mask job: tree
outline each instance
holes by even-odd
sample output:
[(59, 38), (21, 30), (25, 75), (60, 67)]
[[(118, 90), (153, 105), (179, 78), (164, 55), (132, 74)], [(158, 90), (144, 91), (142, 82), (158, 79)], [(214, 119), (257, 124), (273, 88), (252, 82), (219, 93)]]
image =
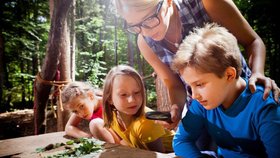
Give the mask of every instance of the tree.
[(4, 83), (4, 77), (5, 79), (4, 75), (6, 74), (4, 71), (4, 63), (7, 63), (5, 62), (4, 61), (4, 44), (2, 32), (2, 28), (0, 34), (0, 88), (1, 86), (0, 91), (0, 105), (4, 104), (2, 102), (3, 91)]
[[(35, 91), (34, 108), (34, 116), (35, 130), (35, 134), (44, 133), (45, 129), (43, 124), (45, 117), (45, 110), (47, 103), (49, 94), (52, 87), (51, 85), (53, 82), (48, 81), (54, 81), (59, 68), (58, 65), (60, 61), (61, 54), (66, 54), (67, 48), (66, 39), (66, 18), (69, 10), (74, 0), (62, 0), (53, 5), (54, 9), (51, 15), (51, 26), (47, 48), (45, 59), (43, 64), (42, 69), (37, 78), (35, 85), (36, 93)], [(50, 0), (51, 4), (55, 1)]]

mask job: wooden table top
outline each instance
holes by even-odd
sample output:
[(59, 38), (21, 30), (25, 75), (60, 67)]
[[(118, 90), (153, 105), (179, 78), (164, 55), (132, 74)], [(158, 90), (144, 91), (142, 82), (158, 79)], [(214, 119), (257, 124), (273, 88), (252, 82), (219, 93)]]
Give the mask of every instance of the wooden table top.
[[(64, 132), (53, 132), (55, 133), (50, 133), (39, 135), (30, 136), (10, 139), (2, 140), (0, 140), (0, 157), (13, 157), (11, 158), (19, 157), (21, 158), (44, 157), (44, 155), (35, 152), (37, 148), (42, 148), (52, 143), (54, 144), (57, 143), (64, 143), (66, 142), (70, 139), (66, 137)], [(101, 152), (97, 154), (93, 157), (100, 158), (171, 158), (176, 157), (174, 153), (167, 154), (156, 152), (123, 146), (115, 144), (109, 144), (105, 143), (105, 149)]]

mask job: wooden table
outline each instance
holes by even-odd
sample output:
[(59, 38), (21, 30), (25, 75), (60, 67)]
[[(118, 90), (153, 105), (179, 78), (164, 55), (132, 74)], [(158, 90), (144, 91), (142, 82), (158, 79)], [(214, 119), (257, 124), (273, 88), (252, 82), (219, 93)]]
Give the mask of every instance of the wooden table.
[[(36, 153), (36, 148), (44, 147), (51, 143), (55, 144), (56, 143), (64, 143), (66, 142), (70, 139), (66, 137), (64, 132), (54, 132), (56, 133), (51, 133), (39, 135), (31, 136), (16, 138), (12, 139), (0, 140), (0, 157), (24, 158), (42, 157), (42, 154)], [(139, 149), (127, 147), (115, 144), (109, 144), (105, 143), (105, 149), (101, 152), (97, 154), (93, 157), (102, 158), (170, 158), (177, 157), (173, 154), (175, 153), (166, 154)]]

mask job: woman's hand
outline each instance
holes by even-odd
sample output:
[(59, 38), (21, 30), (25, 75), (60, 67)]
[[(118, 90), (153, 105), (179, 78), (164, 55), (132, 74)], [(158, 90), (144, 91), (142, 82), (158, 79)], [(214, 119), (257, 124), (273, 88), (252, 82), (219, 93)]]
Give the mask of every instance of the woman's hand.
[(161, 121), (157, 120), (156, 123), (162, 124), (166, 129), (172, 130), (176, 130), (179, 122), (181, 120), (182, 112), (181, 108), (176, 104), (173, 104), (171, 107), (170, 111), (171, 115), (171, 119), (172, 123), (169, 123), (165, 121)]
[(253, 73), (250, 78), (249, 81), (249, 87), (252, 93), (254, 93), (256, 89), (256, 83), (260, 83), (264, 85), (265, 88), (263, 96), (263, 99), (266, 99), (269, 95), (269, 91), (270, 93), (271, 89), (274, 97), (274, 99), (278, 104), (279, 102), (279, 100), (280, 90), (275, 82), (275, 81), (268, 77), (267, 77), (260, 73)]

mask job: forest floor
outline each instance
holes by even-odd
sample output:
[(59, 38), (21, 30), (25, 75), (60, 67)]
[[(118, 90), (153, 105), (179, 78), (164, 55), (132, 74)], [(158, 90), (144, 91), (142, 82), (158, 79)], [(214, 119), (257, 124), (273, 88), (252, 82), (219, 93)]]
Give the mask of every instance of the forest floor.
[[(19, 110), (12, 112), (0, 113), (0, 125), (1, 123), (0, 130), (0, 140), (14, 138), (27, 136), (34, 135), (34, 132), (33, 109), (26, 109), (24, 110)], [(56, 122), (57, 122), (56, 118), (54, 118), (52, 113), (48, 112), (47, 114), (46, 129), (45, 133), (56, 132), (57, 130)]]

